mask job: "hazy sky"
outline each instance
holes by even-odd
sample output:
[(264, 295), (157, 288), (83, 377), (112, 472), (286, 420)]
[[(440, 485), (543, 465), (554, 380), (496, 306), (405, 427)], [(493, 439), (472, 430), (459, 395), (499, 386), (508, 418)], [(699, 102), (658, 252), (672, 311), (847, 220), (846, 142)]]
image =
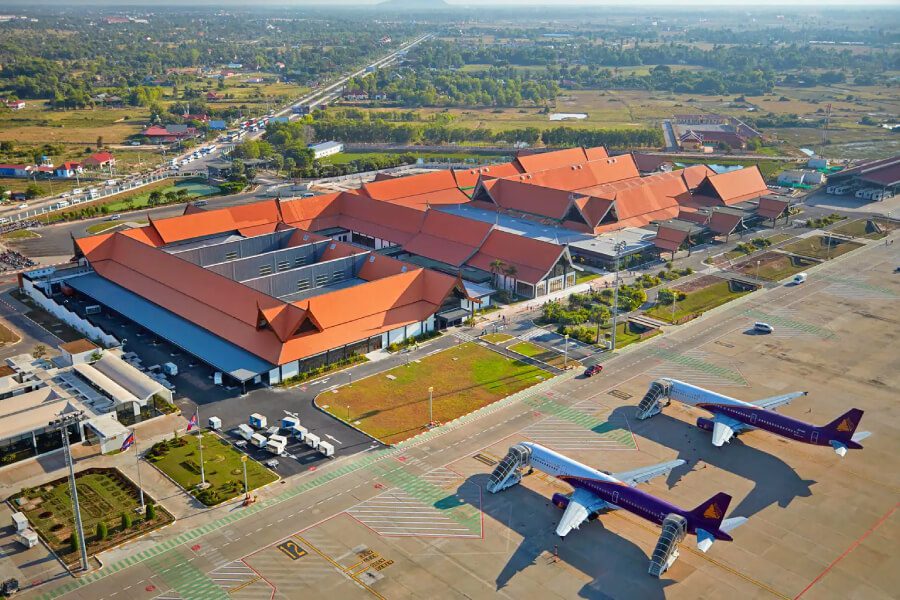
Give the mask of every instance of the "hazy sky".
[[(751, 10), (755, 7), (770, 9), (795, 6), (838, 6), (855, 7), (875, 5), (883, 7), (888, 6), (900, 6), (900, 1), (896, 0), (676, 0), (582, 0), (445, 0), (448, 4), (462, 6), (519, 6), (523, 5), (555, 7), (566, 6), (622, 6), (637, 9), (644, 7), (666, 7), (672, 9), (685, 5), (693, 5), (714, 8), (740, 7)], [(140, 6), (207, 6), (211, 5), (232, 6), (248, 6), (247, 0), (32, 0), (28, 3), (24, 0), (0, 0), (0, 10), (5, 5), (13, 6), (50, 4), (62, 6), (69, 5)], [(324, 6), (375, 5), (384, 0), (255, 0), (250, 4), (273, 6)]]

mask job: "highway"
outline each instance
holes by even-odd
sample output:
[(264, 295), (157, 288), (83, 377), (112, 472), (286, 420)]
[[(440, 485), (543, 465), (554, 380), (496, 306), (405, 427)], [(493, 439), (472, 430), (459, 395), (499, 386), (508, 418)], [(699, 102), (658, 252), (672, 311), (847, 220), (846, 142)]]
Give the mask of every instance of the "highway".
[[(273, 116), (284, 116), (292, 114), (294, 106), (307, 106), (330, 101), (340, 93), (341, 88), (348, 80), (364, 74), (368, 68), (381, 68), (392, 63), (403, 53), (430, 38), (433, 34), (424, 34), (375, 61), (355, 71), (344, 76), (323, 88), (318, 89), (277, 111)], [(101, 182), (83, 185), (82, 189), (96, 188), (101, 195), (91, 199), (84, 196), (79, 203), (86, 203), (106, 196), (136, 189), (173, 174), (168, 167), (160, 167), (126, 177), (111, 175), (109, 179), (117, 179), (117, 185), (106, 186)], [(11, 221), (38, 219), (43, 215), (58, 209), (50, 208), (62, 201), (71, 202), (73, 206), (77, 206), (68, 193), (65, 198), (59, 195), (42, 198), (29, 202), (27, 210), (19, 209), (17, 204), (0, 209), (0, 219), (7, 219)], [(225, 134), (208, 144), (216, 144), (217, 148), (212, 152), (189, 163), (186, 169), (190, 172), (205, 172), (205, 166), (208, 162), (221, 159), (223, 152), (231, 147), (225, 143)], [(181, 154), (173, 156), (172, 159), (180, 161), (193, 154), (194, 148)], [(257, 139), (265, 133), (265, 127), (258, 131), (247, 134), (250, 139)], [(61, 208), (72, 208), (65, 206)]]

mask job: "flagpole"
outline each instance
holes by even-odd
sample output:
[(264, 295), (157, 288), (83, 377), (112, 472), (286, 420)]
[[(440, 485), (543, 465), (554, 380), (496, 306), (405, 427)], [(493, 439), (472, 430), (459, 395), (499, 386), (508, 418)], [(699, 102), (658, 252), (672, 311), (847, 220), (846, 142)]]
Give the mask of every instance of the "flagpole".
[[(141, 512), (144, 513), (146, 508), (145, 505), (141, 474), (140, 469), (140, 457), (135, 436), (134, 440), (136, 461), (136, 466), (137, 470), (139, 491), (141, 508)], [(132, 429), (131, 434), (134, 435), (134, 431)]]
[(199, 451), (201, 474), (201, 486), (205, 486), (205, 474), (203, 457), (202, 434), (202, 430), (199, 425), (199, 406), (198, 406), (195, 413), (196, 417), (198, 432)]

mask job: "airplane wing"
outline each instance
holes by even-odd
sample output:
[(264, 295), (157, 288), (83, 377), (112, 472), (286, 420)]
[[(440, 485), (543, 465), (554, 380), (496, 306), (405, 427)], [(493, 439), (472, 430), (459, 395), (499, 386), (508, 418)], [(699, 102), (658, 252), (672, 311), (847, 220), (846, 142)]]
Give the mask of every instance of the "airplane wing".
[(629, 471), (613, 474), (612, 476), (632, 487), (645, 483), (657, 477), (666, 475), (673, 469), (685, 464), (686, 461), (679, 459)]
[(570, 498), (569, 503), (560, 521), (556, 530), (557, 535), (563, 537), (574, 529), (578, 529), (583, 522), (593, 513), (605, 509), (616, 508), (590, 492), (581, 488), (576, 488)]
[(808, 394), (808, 392), (795, 392), (783, 395), (763, 399), (752, 402), (751, 404), (764, 409), (769, 410), (788, 404), (794, 399)]
[(746, 428), (744, 424), (734, 419), (717, 414), (713, 420), (712, 444), (717, 447), (720, 447), (724, 444), (730, 441), (733, 436)]

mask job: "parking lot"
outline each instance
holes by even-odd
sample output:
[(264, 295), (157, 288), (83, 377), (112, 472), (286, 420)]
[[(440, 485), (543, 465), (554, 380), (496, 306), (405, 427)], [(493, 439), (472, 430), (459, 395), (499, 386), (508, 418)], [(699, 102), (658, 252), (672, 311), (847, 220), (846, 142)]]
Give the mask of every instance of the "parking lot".
[[(222, 422), (222, 431), (225, 436), (237, 443), (244, 441), (232, 431), (242, 424), (247, 423), (251, 412), (266, 416), (270, 427), (278, 425), (284, 416), (296, 416), (307, 430), (333, 445), (337, 457), (359, 452), (378, 444), (365, 435), (338, 421), (316, 408), (313, 403), (315, 396), (339, 382), (344, 374), (336, 374), (290, 388), (275, 388), (247, 383), (246, 391), (239, 385), (215, 385), (213, 378), (215, 369), (131, 322), (104, 309), (101, 313), (88, 316), (91, 321), (124, 343), (126, 352), (136, 354), (139, 360), (138, 366), (145, 370), (168, 363), (175, 363), (179, 374), (165, 378), (175, 389), (175, 403), (187, 418), (199, 410), (201, 426), (206, 426), (209, 417), (218, 417)], [(291, 438), (284, 455), (277, 457), (278, 464), (274, 469), (283, 478), (308, 470), (329, 459), (298, 441)], [(85, 317), (85, 307), (95, 304), (93, 300), (81, 298), (66, 298), (66, 307)], [(240, 446), (254, 459), (265, 462), (273, 458), (272, 453), (249, 444)]]

